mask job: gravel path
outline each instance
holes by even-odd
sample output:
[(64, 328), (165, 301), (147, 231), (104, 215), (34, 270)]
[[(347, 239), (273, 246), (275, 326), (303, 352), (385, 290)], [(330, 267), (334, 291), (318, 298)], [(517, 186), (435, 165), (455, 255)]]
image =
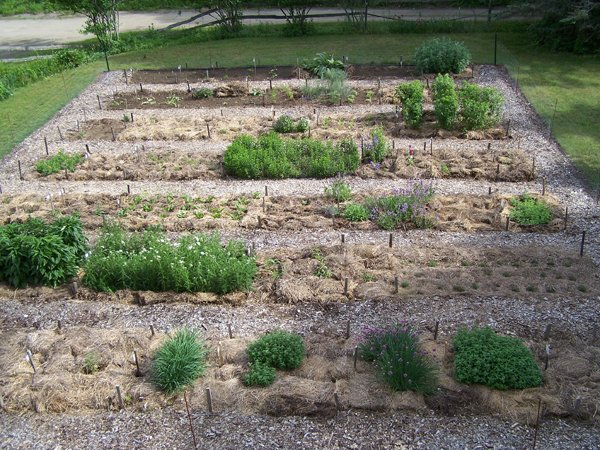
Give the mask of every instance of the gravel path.
[[(0, 303), (0, 333), (36, 328), (53, 329), (59, 319), (66, 328), (79, 325), (103, 328), (146, 328), (152, 325), (163, 332), (184, 325), (200, 328), (204, 326), (208, 337), (226, 336), (228, 323), (232, 323), (236, 336), (253, 336), (279, 326), (302, 333), (343, 334), (348, 320), (354, 329), (361, 325), (405, 319), (425, 333), (435, 320), (441, 320), (441, 337), (449, 337), (460, 325), (489, 325), (503, 333), (537, 340), (549, 323), (555, 332), (578, 343), (596, 344), (600, 338), (597, 322), (600, 315), (600, 298), (588, 297), (549, 299), (540, 294), (529, 299), (492, 296), (436, 296), (404, 299), (400, 302), (355, 301), (346, 303), (289, 305), (250, 303), (242, 307), (160, 303), (141, 307), (120, 302), (92, 302), (55, 298), (3, 299)], [(232, 411), (221, 411), (215, 416), (192, 410), (199, 448), (504, 448), (527, 448), (533, 444), (534, 429), (491, 416), (445, 416), (432, 414), (344, 411), (332, 420), (291, 417), (244, 416)], [(569, 208), (570, 221), (568, 231), (551, 234), (513, 233), (453, 233), (424, 230), (394, 233), (394, 246), (463, 246), (490, 247), (553, 246), (577, 256), (583, 229), (587, 231), (585, 252), (600, 265), (600, 226), (595, 198), (587, 192), (565, 155), (548, 136), (548, 131), (502, 69), (484, 65), (476, 70), (475, 81), (500, 88), (506, 97), (505, 123), (510, 119), (513, 139), (492, 145), (523, 149), (536, 159), (536, 173), (547, 180), (547, 189)], [(176, 183), (130, 182), (62, 182), (18, 181), (17, 159), (27, 171), (44, 152), (43, 139), (47, 135), (51, 148), (63, 148), (68, 152), (82, 150), (84, 142), (60, 142), (56, 126), (66, 131), (85, 115), (86, 119), (121, 118), (123, 111), (98, 111), (96, 94), (109, 99), (116, 85), (121, 92), (126, 89), (122, 72), (105, 74), (0, 163), (0, 184), (5, 194), (58, 192), (63, 187), (68, 193), (105, 193), (119, 196), (129, 183), (133, 192), (223, 196), (264, 191), (265, 184), (273, 196), (321, 195), (328, 180), (209, 181), (197, 180)], [(185, 408), (178, 397), (172, 407), (154, 411), (97, 412), (84, 415), (19, 415), (0, 413), (0, 448), (192, 448)], [(339, 244), (341, 232), (317, 230), (290, 232), (223, 230), (223, 238), (241, 237), (255, 244), (257, 250)], [(544, 418), (538, 434), (537, 448), (600, 448), (600, 428), (596, 425)], [(541, 190), (540, 178), (533, 182), (507, 183), (445, 179), (433, 181), (437, 193), (486, 195), (490, 184), (500, 194)], [(226, 147), (226, 142), (206, 141), (145, 141), (146, 149), (171, 149), (202, 154), (220, 154)], [(202, 119), (220, 114), (216, 109), (134, 110), (135, 117), (186, 117)], [(403, 186), (403, 181), (349, 177), (353, 190), (360, 193)], [(388, 231), (354, 231), (346, 233), (346, 243), (387, 244)], [(91, 141), (91, 151), (117, 155), (133, 151), (136, 144), (124, 142)], [(335, 108), (335, 114), (358, 115), (394, 110), (393, 105), (355, 105)], [(230, 108), (226, 113), (242, 117), (269, 117), (271, 110), (263, 108)], [(447, 149), (483, 148), (489, 141), (444, 140)], [(279, 110), (295, 116), (313, 114), (313, 105)], [(396, 139), (397, 146), (422, 145), (422, 139)], [(148, 85), (150, 90), (171, 90), (174, 86)], [(373, 82), (355, 81), (355, 86), (372, 86)]]

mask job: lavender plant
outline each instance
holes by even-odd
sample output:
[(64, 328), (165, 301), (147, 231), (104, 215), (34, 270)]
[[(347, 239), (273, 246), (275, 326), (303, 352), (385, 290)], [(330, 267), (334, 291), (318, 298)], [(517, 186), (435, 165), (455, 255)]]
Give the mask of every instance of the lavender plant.
[(363, 162), (378, 163), (382, 162), (388, 154), (389, 148), (389, 144), (385, 138), (383, 128), (381, 127), (377, 127), (371, 131), (369, 139), (362, 142), (362, 158)]
[(362, 331), (358, 348), (360, 356), (365, 360), (373, 363), (377, 369), (381, 378), (393, 389), (399, 391), (409, 390), (429, 395), (435, 392), (437, 384), (437, 368), (424, 351), (419, 350), (418, 337), (407, 323), (397, 323), (386, 327), (367, 327)]

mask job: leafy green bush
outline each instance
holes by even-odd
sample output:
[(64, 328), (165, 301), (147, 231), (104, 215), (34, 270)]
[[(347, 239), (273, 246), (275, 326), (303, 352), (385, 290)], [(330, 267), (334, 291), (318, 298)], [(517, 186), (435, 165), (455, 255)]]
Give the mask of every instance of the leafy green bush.
[(510, 199), (510, 204), (512, 208), (510, 212), (510, 219), (522, 225), (541, 225), (549, 223), (552, 218), (552, 210), (543, 200), (539, 200), (532, 197), (528, 194), (524, 194), (520, 196)]
[(488, 128), (497, 125), (501, 118), (502, 109), (504, 100), (502, 95), (496, 88), (490, 87), (480, 87), (473, 83), (464, 82), (458, 92), (462, 124), (465, 130), (475, 130)]
[(302, 67), (313, 75), (319, 78), (323, 78), (328, 71), (335, 70), (343, 71), (345, 68), (344, 61), (334, 58), (333, 54), (329, 54), (325, 52), (317, 53), (312, 60), (303, 62)]
[(35, 165), (37, 172), (45, 176), (52, 174), (57, 173), (66, 169), (70, 172), (74, 172), (77, 165), (83, 161), (83, 156), (80, 154), (66, 154), (60, 149), (56, 154), (46, 159), (38, 161)]
[(289, 370), (297, 368), (303, 361), (305, 354), (305, 349), (303, 340), (301, 336), (288, 332), (277, 330), (269, 333), (263, 336), (249, 345), (247, 351), (251, 370), (244, 380), (247, 385), (259, 385), (263, 386), (273, 383), (275, 376), (274, 369)]
[(338, 203), (344, 202), (350, 200), (352, 196), (351, 187), (343, 180), (338, 178), (334, 180), (330, 186), (325, 187), (325, 193), (326, 197), (333, 199)]
[(371, 131), (370, 135), (371, 141), (363, 143), (362, 153), (364, 162), (373, 162), (377, 163), (383, 161), (389, 152), (389, 145), (385, 137), (383, 127), (377, 127)]
[(276, 121), (273, 126), (273, 130), (278, 133), (287, 133), (304, 132), (308, 130), (308, 121), (304, 118), (300, 118), (297, 122), (291, 117), (287, 115), (281, 115)]
[(270, 133), (261, 136), (257, 139), (247, 135), (238, 136), (227, 149), (224, 155), (224, 168), (228, 174), (236, 177), (253, 179), (262, 178), (290, 178), (307, 177), (322, 178), (354, 172), (359, 167), (359, 155), (355, 144), (351, 141), (342, 141), (334, 146), (330, 141), (325, 144), (310, 138), (296, 139), (283, 138), (275, 133)]
[(382, 379), (393, 389), (399, 391), (409, 390), (426, 394), (433, 394), (437, 387), (437, 368), (419, 348), (417, 335), (408, 325), (400, 324), (395, 324), (384, 328), (374, 328), (370, 327), (363, 330), (358, 350), (364, 360), (374, 363)]
[(180, 329), (175, 335), (164, 342), (159, 348), (155, 354), (153, 359), (152, 374), (153, 381), (159, 389), (168, 394), (172, 394), (178, 392), (186, 386), (192, 384), (195, 380), (203, 375), (206, 368), (206, 356), (208, 352), (204, 341), (199, 339), (196, 333), (188, 329)]
[(80, 262), (86, 250), (86, 242), (79, 216), (64, 216), (47, 223), (40, 219), (31, 219), (22, 223), (12, 223), (0, 227), (0, 280), (18, 288), (28, 285), (46, 285), (54, 287), (76, 276)]
[(419, 128), (422, 122), (424, 97), (423, 90), (423, 85), (421, 81), (416, 80), (411, 82), (398, 85), (396, 89), (396, 96), (400, 101), (402, 105), (402, 112), (405, 122), (412, 128)]
[(369, 219), (369, 210), (365, 206), (358, 204), (353, 203), (346, 206), (343, 213), (345, 219), (351, 222), (365, 221)]
[(470, 51), (461, 43), (447, 38), (435, 38), (426, 41), (416, 50), (414, 59), (417, 67), (422, 73), (433, 73), (437, 74), (454, 73), (460, 73), (467, 67), (471, 59)]
[(455, 352), (455, 378), (460, 382), (472, 384), (482, 384), (497, 389), (522, 389), (542, 385), (542, 376), (539, 368), (536, 364), (531, 353), (518, 338), (497, 335), (487, 326), (481, 329), (477, 328), (470, 330), (465, 329), (459, 330), (453, 341)]
[(436, 77), (432, 87), (435, 115), (441, 127), (448, 130), (452, 130), (458, 117), (459, 104), (458, 95), (456, 91), (455, 83), (452, 77), (446, 74), (447, 75), (439, 75)]
[(397, 228), (403, 223), (411, 223), (418, 228), (426, 228), (431, 226), (431, 219), (426, 216), (426, 206), (434, 194), (432, 186), (425, 186), (422, 181), (415, 181), (405, 189), (397, 189), (392, 195), (379, 197), (374, 197), (368, 198), (365, 202), (365, 206), (369, 212), (369, 217), (373, 220), (377, 222), (378, 226), (386, 230), (391, 230)]
[(192, 98), (197, 99), (202, 99), (209, 98), (214, 96), (214, 92), (213, 89), (205, 87), (199, 87), (201, 88), (194, 89), (192, 92)]
[(169, 242), (163, 232), (153, 229), (138, 233), (127, 234), (116, 224), (107, 224), (85, 265), (83, 283), (92, 289), (110, 292), (121, 289), (186, 292), (213, 292), (219, 294), (225, 294), (233, 291), (250, 289), (257, 269), (255, 259), (247, 256), (244, 244), (239, 241), (230, 241), (223, 246), (217, 233), (210, 234), (194, 234), (181, 237), (174, 243)]

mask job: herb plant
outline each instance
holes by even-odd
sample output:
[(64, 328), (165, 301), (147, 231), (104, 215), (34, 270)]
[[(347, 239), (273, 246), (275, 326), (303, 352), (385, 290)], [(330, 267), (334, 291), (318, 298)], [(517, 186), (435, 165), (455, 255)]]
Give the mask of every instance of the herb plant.
[(350, 185), (340, 178), (336, 178), (331, 184), (325, 188), (325, 196), (334, 200), (338, 203), (341, 203), (350, 200), (352, 196), (352, 193)]
[(205, 87), (199, 87), (201, 88), (194, 89), (192, 92), (192, 97), (195, 99), (202, 99), (209, 98), (214, 96), (214, 92), (213, 89)]
[(422, 121), (424, 96), (423, 91), (424, 87), (421, 81), (416, 80), (408, 83), (402, 83), (397, 86), (395, 94), (402, 104), (402, 110), (403, 118), (408, 125), (412, 128), (420, 128)]
[(462, 124), (465, 130), (476, 130), (488, 128), (497, 125), (501, 118), (502, 109), (504, 100), (502, 95), (496, 88), (490, 87), (481, 87), (473, 83), (464, 82), (458, 92), (460, 104), (460, 112)]
[(521, 225), (544, 225), (550, 222), (552, 218), (552, 212), (550, 207), (542, 200), (536, 199), (526, 193), (518, 197), (513, 198), (509, 201), (511, 208), (510, 215), (510, 219)]
[(362, 150), (363, 162), (371, 162), (378, 163), (383, 161), (389, 152), (389, 144), (386, 139), (382, 127), (377, 127), (370, 132), (370, 140), (363, 142)]
[(66, 154), (60, 149), (56, 154), (46, 159), (41, 160), (36, 163), (36, 168), (37, 172), (45, 176), (67, 170), (70, 172), (74, 172), (77, 165), (83, 161), (83, 156), (80, 154)]
[(448, 130), (452, 130), (458, 117), (459, 103), (455, 85), (453, 78), (446, 74), (447, 75), (439, 75), (436, 77), (432, 87), (432, 91), (434, 103), (434, 108), (436, 117), (441, 127)]
[(351, 203), (345, 207), (343, 214), (345, 219), (351, 222), (356, 222), (365, 221), (369, 219), (369, 210), (364, 206), (359, 204)]
[(308, 130), (308, 121), (304, 118), (300, 118), (297, 122), (291, 117), (287, 115), (281, 115), (276, 121), (273, 126), (273, 130), (278, 133), (289, 133), (304, 132)]
[(434, 38), (423, 43), (415, 52), (415, 62), (418, 69), (423, 73), (445, 74), (448, 73), (460, 73), (467, 67), (471, 59), (470, 51), (461, 43), (447, 38)]

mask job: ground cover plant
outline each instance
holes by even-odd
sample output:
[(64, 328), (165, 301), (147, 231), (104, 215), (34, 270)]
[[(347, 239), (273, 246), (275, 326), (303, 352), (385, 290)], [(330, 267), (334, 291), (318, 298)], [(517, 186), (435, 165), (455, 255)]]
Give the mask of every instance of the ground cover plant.
[(38, 173), (45, 176), (67, 170), (70, 172), (74, 172), (77, 165), (83, 161), (83, 157), (80, 153), (70, 154), (66, 154), (60, 149), (56, 154), (48, 158), (38, 161), (35, 166)]
[(498, 335), (490, 328), (460, 329), (453, 341), (455, 353), (455, 377), (459, 382), (473, 384), (482, 384), (497, 389), (505, 390), (510, 389), (523, 389), (542, 385), (542, 377), (540, 369), (535, 362), (531, 353), (518, 338)]
[(297, 139), (282, 138), (275, 133), (269, 133), (256, 138), (246, 135), (238, 136), (227, 149), (224, 155), (224, 168), (228, 174), (241, 178), (288, 178), (307, 177), (322, 178), (354, 172), (358, 167), (360, 162), (356, 145), (351, 141), (345, 140), (334, 145), (330, 142), (324, 143), (309, 138)]
[(489, 128), (498, 124), (501, 118), (502, 109), (504, 100), (502, 94), (496, 89), (492, 87), (480, 87), (474, 83), (464, 82), (458, 92), (460, 104), (460, 112), (462, 124), (465, 130), (476, 130)]
[(48, 222), (38, 219), (30, 219), (22, 223), (12, 223), (0, 227), (0, 280), (18, 288), (30, 285), (45, 285), (55, 287), (65, 282), (76, 275), (82, 258), (86, 250), (86, 241), (79, 216), (62, 216)]
[(467, 67), (470, 62), (471, 58), (470, 52), (464, 44), (448, 38), (435, 38), (426, 41), (417, 48), (415, 52), (414, 58), (417, 68), (423, 73), (445, 74), (448, 73), (460, 73)]
[(244, 384), (251, 386), (266, 386), (272, 384), (275, 379), (275, 370), (291, 370), (299, 367), (305, 356), (305, 349), (302, 337), (296, 334), (280, 330), (275, 330), (263, 336), (249, 345), (247, 351), (250, 367), (249, 371), (244, 378)]
[(177, 242), (171, 243), (160, 230), (150, 229), (140, 233), (126, 234), (119, 225), (109, 223), (104, 228), (84, 267), (83, 283), (94, 290), (110, 292), (121, 289), (186, 292), (213, 292), (217, 294), (224, 294), (238, 290), (246, 290), (250, 288), (256, 272), (255, 258), (247, 256), (244, 244), (239, 241), (229, 241), (226, 245), (221, 245), (219, 234), (193, 234), (179, 238)]
[(307, 131), (309, 126), (307, 119), (301, 118), (296, 121), (291, 117), (284, 114), (279, 117), (275, 122), (273, 126), (273, 130), (278, 133), (294, 133), (303, 132)]
[(206, 358), (208, 351), (205, 344), (194, 331), (184, 328), (176, 332), (174, 336), (166, 340), (159, 348), (153, 358), (152, 373), (152, 378), (156, 386), (162, 391), (168, 394), (173, 394), (178, 392), (188, 385), (192, 384), (195, 380), (203, 375), (206, 369)]
[(399, 84), (396, 89), (396, 96), (400, 101), (402, 105), (402, 113), (404, 121), (412, 128), (419, 128), (422, 122), (423, 114), (423, 105), (424, 101), (423, 86), (422, 81), (416, 80), (415, 81)]
[(435, 393), (437, 386), (437, 368), (419, 348), (418, 337), (409, 325), (397, 323), (386, 327), (368, 327), (363, 330), (358, 349), (360, 356), (365, 360), (373, 363), (383, 381), (393, 389), (399, 391), (409, 390), (422, 393), (427, 395)]
[(543, 200), (532, 197), (526, 193), (520, 196), (512, 198), (509, 202), (511, 206), (510, 219), (521, 225), (543, 225), (549, 223), (552, 218), (552, 209)]

